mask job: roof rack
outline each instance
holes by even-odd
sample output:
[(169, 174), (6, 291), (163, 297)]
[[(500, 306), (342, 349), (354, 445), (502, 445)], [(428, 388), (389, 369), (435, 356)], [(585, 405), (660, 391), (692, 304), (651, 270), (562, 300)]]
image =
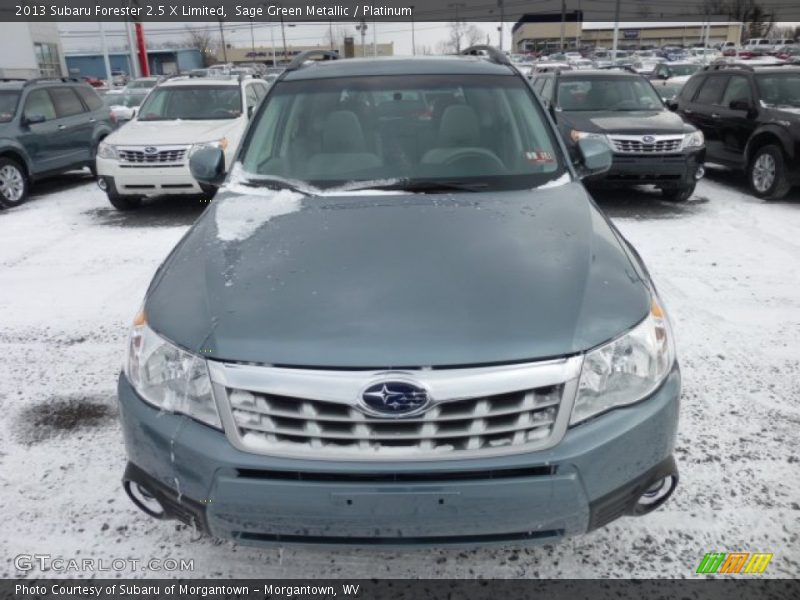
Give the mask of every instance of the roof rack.
[(484, 56), (488, 57), (490, 61), (496, 64), (508, 65), (511, 66), (512, 64), (509, 58), (504, 53), (494, 46), (486, 45), (474, 45), (465, 49), (460, 52), (461, 55)]
[(314, 59), (311, 57), (318, 57), (322, 60), (338, 60), (340, 57), (338, 53), (330, 50), (308, 50), (301, 53), (294, 57), (285, 70), (288, 71), (299, 69), (308, 61)]
[(752, 72), (754, 70), (752, 66), (739, 62), (715, 62), (707, 65), (702, 69), (705, 71), (713, 71), (725, 69), (737, 69), (750, 71)]
[(613, 65), (597, 67), (597, 69), (602, 70), (622, 70), (626, 71), (630, 73), (640, 75), (631, 65), (625, 65)]
[(27, 82), (28, 80), (24, 78), (0, 78), (0, 82), (4, 83), (11, 82)]

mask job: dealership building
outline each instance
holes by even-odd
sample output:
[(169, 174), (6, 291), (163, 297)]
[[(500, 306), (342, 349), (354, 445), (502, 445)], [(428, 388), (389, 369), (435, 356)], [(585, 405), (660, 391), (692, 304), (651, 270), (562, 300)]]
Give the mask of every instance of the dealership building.
[[(578, 48), (584, 46), (589, 46), (609, 48), (613, 47), (614, 31), (612, 27), (600, 27), (590, 22), (582, 22), (582, 15), (579, 11), (567, 12), (562, 26), (561, 14), (524, 14), (512, 29), (512, 37), (513, 47), (517, 52), (552, 51), (559, 49), (563, 33), (564, 45), (568, 48)], [(689, 46), (705, 42), (706, 38), (705, 28), (702, 23), (693, 23), (681, 25), (654, 23), (636, 23), (636, 27), (620, 25), (618, 37), (618, 48), (638, 48), (644, 46), (682, 45)], [(730, 41), (740, 43), (742, 32), (742, 23), (711, 23), (707, 41), (712, 44)]]
[[(161, 49), (148, 49), (147, 54), (149, 67), (151, 75), (169, 75), (186, 72), (204, 66), (200, 51), (194, 48), (163, 48)], [(65, 58), (69, 74), (75, 76), (89, 76), (106, 79), (106, 72), (103, 54), (99, 52), (68, 52)], [(109, 61), (112, 71), (121, 71), (129, 75), (136, 72), (131, 65), (131, 56), (127, 49), (125, 50), (109, 51)]]
[[(274, 48), (270, 46), (230, 47), (226, 48), (224, 55), (222, 50), (217, 50), (217, 58), (223, 61), (226, 57), (229, 62), (238, 63), (258, 62), (267, 64), (271, 64), (274, 55), (276, 63), (286, 62), (303, 52), (312, 50), (331, 51), (331, 44), (311, 45), (297, 45), (287, 43), (285, 55), (283, 46), (276, 43)], [(352, 38), (346, 38), (345, 44), (336, 44), (333, 50), (341, 56), (359, 57), (364, 56), (370, 57), (375, 56), (392, 56), (394, 52), (393, 42), (372, 44), (367, 42), (363, 45), (352, 43)]]
[(53, 22), (0, 22), (0, 78), (16, 78), (55, 77), (64, 76), (67, 72), (57, 24)]

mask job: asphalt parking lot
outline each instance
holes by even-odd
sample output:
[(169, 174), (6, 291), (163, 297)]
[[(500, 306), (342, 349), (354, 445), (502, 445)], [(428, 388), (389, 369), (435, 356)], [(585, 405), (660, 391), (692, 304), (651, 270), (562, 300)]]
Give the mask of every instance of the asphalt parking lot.
[[(706, 551), (774, 552), (765, 576), (794, 577), (800, 570), (800, 454), (797, 444), (800, 401), (800, 189), (779, 202), (767, 203), (750, 196), (740, 175), (711, 169), (688, 203), (670, 205), (650, 191), (605, 192), (596, 198), (642, 255), (672, 315), (685, 385), (676, 454), (682, 478), (674, 497), (657, 512), (639, 519), (627, 518), (554, 547), (459, 549), (389, 552), (295, 548), (259, 550), (210, 539), (179, 523), (154, 521), (137, 510), (122, 493), (120, 479), (126, 458), (116, 417), (115, 390), (127, 329), (154, 270), (206, 205), (196, 200), (159, 199), (130, 214), (114, 211), (86, 172), (69, 174), (35, 186), (29, 203), (0, 213), (0, 437), (0, 502), (4, 511), (0, 577), (48, 577), (60, 573), (16, 570), (12, 557), (22, 553), (111, 559), (115, 557), (193, 559), (195, 573), (208, 577), (575, 577), (691, 577)], [(154, 577), (160, 572), (123, 570), (122, 575)]]

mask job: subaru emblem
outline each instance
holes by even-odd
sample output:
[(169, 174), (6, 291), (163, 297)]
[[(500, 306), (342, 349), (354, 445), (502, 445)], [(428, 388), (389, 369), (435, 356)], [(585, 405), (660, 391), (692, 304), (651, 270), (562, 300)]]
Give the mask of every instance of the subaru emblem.
[(405, 416), (423, 411), (430, 404), (430, 397), (426, 389), (416, 384), (407, 381), (389, 380), (370, 385), (361, 393), (361, 402), (368, 411), (379, 416)]
[(642, 137), (642, 142), (649, 145), (654, 144), (656, 140), (654, 136), (650, 135), (646, 135)]
[(156, 147), (150, 146), (148, 146), (144, 148), (144, 152), (147, 154), (154, 154), (158, 151)]

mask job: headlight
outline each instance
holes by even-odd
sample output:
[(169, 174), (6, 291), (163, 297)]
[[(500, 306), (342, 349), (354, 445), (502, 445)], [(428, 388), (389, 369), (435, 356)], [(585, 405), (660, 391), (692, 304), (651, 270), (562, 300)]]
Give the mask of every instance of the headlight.
[(694, 132), (686, 134), (684, 136), (682, 147), (683, 149), (688, 148), (702, 147), (704, 144), (704, 136), (702, 132), (698, 130)]
[(142, 310), (135, 319), (130, 335), (127, 356), (124, 369), (127, 377), (133, 387), (145, 401), (162, 410), (184, 414), (216, 428), (221, 428), (221, 421), (213, 398), (210, 379), (205, 361), (201, 358), (179, 348), (161, 337), (148, 327)]
[(571, 425), (613, 408), (634, 403), (643, 399), (655, 391), (670, 371), (675, 359), (674, 345), (668, 319), (658, 300), (654, 297), (650, 312), (642, 322), (630, 331), (614, 340), (586, 354), (580, 376), (577, 394), (570, 421)]
[(100, 142), (97, 149), (97, 157), (107, 159), (117, 159), (118, 157), (116, 147), (112, 145), (108, 144), (104, 142)]
[(573, 129), (570, 132), (570, 136), (571, 140), (575, 143), (582, 139), (597, 139), (602, 141), (608, 143), (608, 139), (606, 135), (598, 133), (586, 132)]
[(195, 144), (191, 147), (188, 153), (188, 156), (191, 157), (194, 153), (203, 148), (218, 148), (224, 151), (228, 148), (228, 142), (227, 138), (221, 138), (223, 139), (208, 142), (204, 142)]

